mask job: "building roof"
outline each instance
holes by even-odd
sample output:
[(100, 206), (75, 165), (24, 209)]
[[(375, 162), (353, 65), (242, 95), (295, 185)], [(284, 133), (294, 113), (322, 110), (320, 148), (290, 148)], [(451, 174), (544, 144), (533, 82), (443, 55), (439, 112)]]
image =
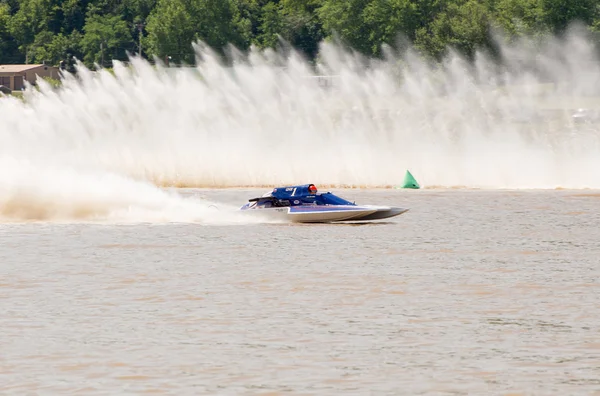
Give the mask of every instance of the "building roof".
[(6, 64), (4, 65), (0, 65), (0, 73), (17, 73), (25, 71), (43, 66), (52, 67), (47, 65), (41, 64)]

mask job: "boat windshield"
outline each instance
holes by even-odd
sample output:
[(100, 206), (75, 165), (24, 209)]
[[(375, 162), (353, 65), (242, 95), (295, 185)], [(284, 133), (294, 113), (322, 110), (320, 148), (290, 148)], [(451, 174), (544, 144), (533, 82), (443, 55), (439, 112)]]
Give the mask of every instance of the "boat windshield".
[(355, 204), (351, 202), (339, 197), (335, 195), (330, 192), (325, 193), (321, 194), (322, 201), (326, 204), (333, 205), (355, 205)]

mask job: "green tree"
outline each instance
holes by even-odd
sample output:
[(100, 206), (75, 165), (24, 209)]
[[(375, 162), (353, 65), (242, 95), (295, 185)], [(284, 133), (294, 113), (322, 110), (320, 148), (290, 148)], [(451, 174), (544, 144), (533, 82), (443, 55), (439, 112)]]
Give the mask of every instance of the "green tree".
[(246, 43), (253, 43), (259, 45), (257, 37), (260, 33), (261, 16), (264, 5), (271, 0), (236, 0), (235, 5), (239, 14), (238, 25), (238, 29), (243, 41)]
[(548, 33), (549, 31), (546, 21), (546, 14), (543, 3), (544, 0), (498, 0), (494, 7), (495, 23), (511, 36), (535, 35)]
[(368, 27), (369, 32), (368, 39), (372, 53), (378, 53), (382, 44), (392, 44), (397, 34), (401, 33), (413, 41), (415, 37), (414, 33), (418, 25), (418, 9), (415, 3), (405, 0), (373, 0), (365, 9), (363, 13), (363, 21)]
[(62, 25), (62, 34), (69, 34), (75, 30), (82, 32), (85, 24), (86, 12), (88, 6), (91, 0), (65, 0), (62, 4), (62, 14), (64, 18)]
[(367, 41), (367, 37), (369, 34), (367, 27), (363, 24), (361, 16), (362, 12), (369, 4), (369, 0), (325, 0), (323, 5), (318, 10), (319, 17), (323, 22), (324, 30), (337, 34), (346, 43), (356, 49), (364, 53), (371, 53), (370, 47)]
[(0, 3), (0, 58), (1, 56), (0, 63), (13, 63), (19, 61), (20, 55), (16, 41), (13, 38), (9, 29), (11, 17), (10, 12), (10, 8), (8, 4)]
[(321, 19), (316, 11), (323, 5), (323, 0), (282, 0), (280, 11), (284, 20), (284, 27), (283, 37), (290, 42), (293, 46), (301, 51), (310, 58), (315, 58), (318, 52), (319, 44), (326, 36)]
[(435, 18), (428, 26), (417, 29), (415, 41), (416, 47), (436, 58), (443, 56), (449, 45), (471, 59), (478, 48), (484, 48), (493, 49), (490, 30), (491, 22), (491, 16), (488, 8), (478, 0), (459, 0), (449, 2), (444, 10), (436, 14)]
[(261, 10), (259, 32), (256, 37), (256, 42), (262, 47), (276, 47), (278, 40), (278, 35), (283, 35), (284, 27), (284, 19), (282, 14), (280, 5), (272, 2), (265, 5)]
[(78, 31), (74, 31), (71, 35), (65, 35), (61, 33), (55, 35), (46, 31), (37, 35), (31, 47), (33, 60), (37, 63), (44, 63), (54, 65), (59, 65), (62, 60), (66, 60), (68, 54), (79, 56), (80, 52), (80, 48), (79, 44), (81, 40), (81, 35)]
[(597, 0), (541, 0), (545, 11), (546, 22), (552, 29), (556, 33), (563, 33), (569, 24), (576, 21), (581, 22), (589, 26), (598, 18), (600, 11), (600, 5)]
[(256, 45), (261, 48), (277, 46), (279, 36), (312, 59), (315, 57), (320, 43), (325, 36), (322, 26), (316, 11), (322, 4), (322, 0), (237, 0), (237, 5), (241, 15), (239, 25), (245, 41)]
[(89, 15), (84, 28), (85, 32), (81, 41), (81, 46), (83, 53), (83, 60), (89, 67), (94, 63), (98, 63), (103, 66), (113, 59), (118, 60), (124, 60), (128, 58), (126, 52), (128, 45), (132, 42), (130, 31), (126, 22), (122, 20), (120, 16), (102, 15)]
[(410, 38), (414, 37), (415, 28), (418, 24), (418, 9), (415, 3), (408, 0), (325, 0), (322, 6), (318, 11), (326, 30), (337, 33), (342, 40), (361, 52), (370, 55), (379, 55), (381, 51), (381, 45), (385, 43), (393, 45), (397, 34), (403, 34)]
[(175, 62), (184, 61), (188, 63), (193, 63), (195, 58), (191, 45), (193, 41), (201, 40), (216, 50), (222, 50), (229, 42), (241, 48), (247, 46), (240, 28), (240, 13), (233, 0), (159, 0), (156, 7), (148, 19), (148, 23), (146, 27), (148, 34), (148, 44), (152, 52), (160, 57), (171, 56)]
[(34, 42), (36, 35), (42, 32), (50, 30), (52, 32), (49, 28), (50, 22), (54, 15), (50, 13), (52, 3), (47, 0), (22, 0), (17, 11), (8, 21), (8, 30), (16, 42), (20, 51), (24, 56), (25, 60), (28, 60), (31, 52), (33, 52), (31, 46)]

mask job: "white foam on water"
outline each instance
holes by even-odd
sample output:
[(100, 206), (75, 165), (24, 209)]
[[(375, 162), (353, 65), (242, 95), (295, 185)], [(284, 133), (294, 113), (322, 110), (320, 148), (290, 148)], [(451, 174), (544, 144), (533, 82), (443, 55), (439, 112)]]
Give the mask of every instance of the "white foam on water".
[(63, 168), (20, 161), (0, 160), (2, 167), (12, 171), (0, 173), (0, 222), (6, 223), (23, 222), (49, 222), (140, 223), (189, 222), (203, 224), (245, 224), (265, 220), (256, 218), (244, 217), (238, 212), (237, 208), (194, 197), (184, 197), (177, 193), (159, 188), (147, 182), (137, 181), (115, 174), (104, 172), (83, 171), (75, 168)]
[(432, 66), (410, 51), (369, 62), (333, 44), (323, 44), (316, 70), (296, 54), (252, 50), (247, 57), (232, 55), (233, 65), (223, 65), (209, 49), (197, 44), (199, 62), (196, 68), (166, 68), (133, 58), (130, 66), (115, 63), (114, 75), (105, 70), (95, 74), (81, 66), (78, 79), (69, 76), (58, 91), (41, 82), (39, 91), (26, 91), (25, 100), (0, 98), (0, 215), (6, 219), (91, 219), (144, 221), (149, 220), (215, 222), (236, 220), (214, 211), (208, 204), (180, 197), (153, 186), (221, 187), (281, 185), (312, 183), (322, 186), (393, 186), (399, 184), (408, 168), (422, 186), (492, 188), (600, 188), (600, 144), (598, 123), (575, 124), (570, 114), (579, 107), (600, 107), (600, 63), (588, 38), (575, 29), (566, 39), (553, 39), (534, 46), (527, 40), (501, 46), (504, 62), (502, 66), (479, 53), (473, 68), (452, 52), (441, 67)]

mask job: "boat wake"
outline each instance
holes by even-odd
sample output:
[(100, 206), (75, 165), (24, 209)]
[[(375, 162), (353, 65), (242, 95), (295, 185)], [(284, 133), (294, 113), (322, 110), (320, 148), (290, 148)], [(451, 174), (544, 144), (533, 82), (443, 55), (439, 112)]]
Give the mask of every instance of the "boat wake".
[(260, 221), (260, 219), (252, 219), (240, 215), (235, 207), (195, 197), (184, 197), (176, 192), (161, 189), (149, 183), (130, 179), (123, 176), (106, 172), (83, 171), (72, 168), (64, 168), (36, 165), (28, 163), (3, 160), (2, 164), (12, 171), (0, 173), (0, 222), (5, 223), (40, 222), (65, 223), (81, 222), (86, 223), (157, 223), (174, 222), (208, 224), (246, 224)]

